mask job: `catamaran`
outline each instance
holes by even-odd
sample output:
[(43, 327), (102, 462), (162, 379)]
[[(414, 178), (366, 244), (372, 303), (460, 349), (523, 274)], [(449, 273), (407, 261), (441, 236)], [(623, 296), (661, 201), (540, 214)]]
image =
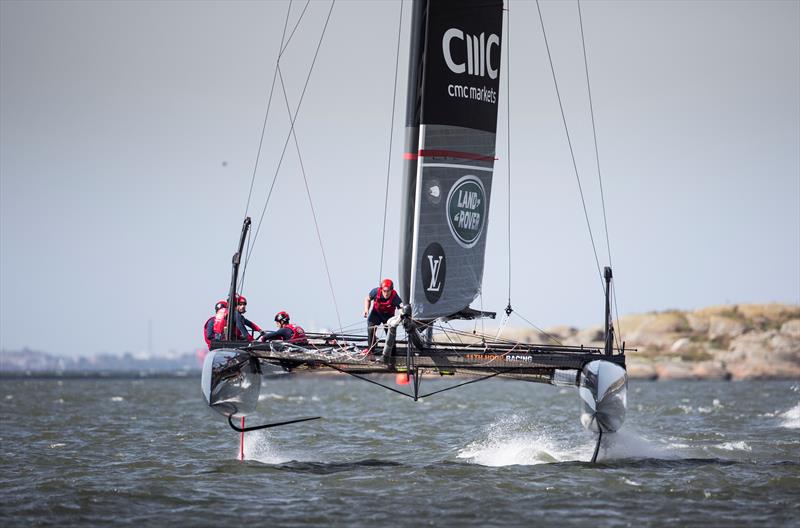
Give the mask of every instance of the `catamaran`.
[[(530, 344), (483, 334), (471, 339), (454, 339), (448, 321), (496, 317), (496, 313), (471, 308), (482, 288), (487, 227), (496, 151), (496, 134), (501, 83), (501, 51), (503, 44), (503, 0), (414, 0), (410, 35), (398, 283), (400, 296), (406, 302), (389, 322), (390, 330), (381, 347), (384, 356), (377, 360), (365, 335), (343, 332), (307, 333), (307, 343), (242, 341), (234, 340), (234, 309), (229, 311), (226, 340), (212, 341), (202, 372), (202, 391), (209, 406), (226, 417), (231, 428), (241, 433), (317, 419), (310, 417), (245, 427), (245, 417), (254, 414), (265, 373), (316, 369), (335, 370), (416, 400), (491, 378), (505, 378), (576, 388), (582, 402), (581, 424), (598, 435), (592, 461), (597, 457), (603, 434), (617, 431), (623, 424), (626, 408), (625, 344), (616, 344), (611, 307), (613, 278), (610, 266), (604, 268), (604, 346), (568, 346), (557, 344)], [(245, 242), (252, 221), (245, 217), (232, 267), (229, 300), (236, 295)], [(458, 377), (447, 387), (425, 393), (422, 389), (423, 374)], [(406, 391), (383, 381), (389, 372), (409, 381)], [(505, 311), (507, 317), (513, 311), (510, 302)]]

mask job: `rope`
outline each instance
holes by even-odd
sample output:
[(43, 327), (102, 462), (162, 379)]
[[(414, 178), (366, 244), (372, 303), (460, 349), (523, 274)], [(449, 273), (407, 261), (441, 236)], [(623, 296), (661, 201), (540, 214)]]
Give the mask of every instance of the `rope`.
[[(267, 107), (267, 111), (262, 128), (261, 136), (249, 193), (246, 207), (245, 218), (248, 212), (255, 178), (262, 147), (263, 140), (268, 116), (274, 91), (275, 82), (281, 57), (287, 48), (308, 7), (310, 0), (307, 1), (290, 35), (288, 40), (284, 41), (286, 30), (291, 9), (291, 0), (287, 11), (279, 53), (276, 62), (270, 94)], [(244, 279), (249, 261), (251, 252), (254, 247), (254, 238), (251, 244), (250, 231), (248, 234), (248, 244), (244, 263), (242, 267), (242, 275), (239, 288), (241, 292), (244, 287)], [(277, 174), (276, 173), (269, 194), (271, 196)], [(283, 152), (278, 167), (278, 171), (282, 162)], [(284, 151), (285, 153), (286, 144), (284, 144)], [(268, 195), (267, 202), (270, 200)]]
[[(325, 251), (313, 202), (311, 195), (306, 173), (296, 133), (296, 129), (293, 126), (291, 131), (294, 141), (309, 203), (323, 260), (329, 286), (331, 293), (339, 327), (343, 327), (333, 285), (328, 262)], [(291, 120), (292, 113), (281, 70), (279, 66), (278, 71), (287, 111)]]
[(537, 10), (539, 14), (540, 22), (546, 48), (556, 93), (568, 143), (573, 167), (577, 182), (582, 205), (596, 263), (598, 274), (603, 292), (605, 293), (605, 287), (603, 281), (603, 276), (600, 265), (596, 247), (590, 223), (587, 209), (578, 170), (575, 156), (568, 127), (557, 81), (549, 45), (547, 38), (540, 7), (539, 0), (536, 0)]
[(464, 382), (438, 390), (434, 391), (418, 396), (418, 398), (425, 398), (437, 394), (458, 388), (474, 383), (486, 380), (509, 372), (512, 370), (508, 369), (507, 370), (499, 371), (490, 375), (482, 376), (482, 377)]
[[(273, 95), (279, 61), (282, 54), (288, 21), (291, 10), (292, 0), (290, 0), (288, 6), (278, 55), (276, 59), (271, 88), (264, 119), (252, 176), (244, 216), (245, 218), (248, 212), (260, 157), (270, 108)], [(248, 246), (248, 256), (250, 248)]]
[(508, 209), (508, 216), (507, 220), (508, 230), (508, 310), (511, 306), (512, 265), (511, 238), (511, 171), (510, 126), (511, 115), (510, 80), (510, 0), (507, 0), (507, 9), (509, 13), (506, 18), (506, 85), (507, 117), (507, 165), (508, 187), (507, 191)]
[[(577, 0), (577, 4), (582, 43), (583, 54), (591, 119), (597, 171), (602, 208), (604, 229), (607, 247), (607, 251), (609, 266), (613, 269), (606, 210), (604, 198), (604, 189), (602, 179), (602, 175), (599, 158), (599, 151), (596, 130), (596, 125), (593, 107), (593, 102), (588, 67), (588, 63), (582, 18), (582, 14), (580, 0)], [(619, 313), (616, 298), (616, 284), (612, 291), (617, 322), (617, 332), (615, 336), (622, 333), (619, 322)], [(619, 342), (616, 347), (619, 348)]]
[(310, 3), (310, 0), (307, 1), (289, 37), (286, 41), (279, 53), (279, 59), (288, 47), (290, 42), (296, 31)]
[[(284, 50), (284, 41), (287, 27), (292, 5), (292, 0), (290, 0), (288, 4), (278, 55), (276, 59), (271, 86), (264, 118), (254, 165), (244, 214), (244, 218), (248, 216), (249, 209), (263, 145), (264, 138), (273, 96), (280, 58)], [(251, 237), (251, 231), (248, 230), (247, 247), (238, 288), (241, 294), (243, 293), (245, 277), (250, 254), (253, 248), (253, 240)]]
[[(295, 123), (298, 115), (318, 56), (330, 19), (336, 0), (333, 0), (328, 14), (308, 73), (305, 82), (298, 104), (291, 122), (290, 130), (286, 138), (267, 196), (264, 206), (262, 210), (253, 240), (253, 246), (257, 240), (261, 226), (282, 164), (289, 141), (291, 138)], [(252, 254), (252, 252), (247, 255), (245, 262), (246, 267)]]
[(537, 326), (530, 321), (517, 311), (513, 312), (524, 321), (526, 322), (542, 334), (555, 343), (559, 345), (564, 345), (560, 341), (550, 334)]
[(381, 244), (380, 261), (378, 283), (380, 283), (383, 273), (382, 269), (383, 267), (385, 242), (387, 213), (389, 192), (390, 174), (392, 157), (393, 133), (395, 117), (397, 83), (402, 22), (403, 6), (403, 1), (400, 0), (400, 10), (398, 22), (398, 26), (395, 67), (393, 95), (389, 144), (385, 192), (383, 222)]
[(580, 6), (580, 0), (577, 0), (580, 27), (587, 88), (590, 110), (597, 171), (602, 207), (604, 228), (607, 246), (609, 265), (613, 267), (612, 263), (609, 234), (608, 229), (603, 187), (600, 165), (598, 144), (596, 130), (595, 118), (593, 108), (593, 102), (588, 67), (588, 63), (582, 18), (582, 14)]

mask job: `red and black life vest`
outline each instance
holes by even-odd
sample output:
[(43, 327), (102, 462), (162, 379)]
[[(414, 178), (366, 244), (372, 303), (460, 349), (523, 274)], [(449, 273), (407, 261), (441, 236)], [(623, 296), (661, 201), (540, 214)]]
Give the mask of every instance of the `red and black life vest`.
[(397, 295), (397, 291), (392, 290), (388, 298), (383, 298), (381, 289), (379, 289), (373, 302), (373, 310), (378, 313), (386, 315), (394, 315), (395, 311), (393, 304)]
[[(210, 339), (207, 332), (208, 326), (211, 321), (215, 319), (214, 315), (208, 319), (207, 320), (203, 326), (203, 337), (206, 343), (210, 350), (211, 342), (210, 344)], [(211, 337), (214, 338), (213, 334)]]
[(225, 332), (225, 328), (227, 323), (228, 313), (228, 308), (222, 308), (217, 311), (214, 320), (214, 324), (213, 329), (214, 333), (217, 337), (217, 339), (221, 339)]
[(297, 325), (287, 324), (284, 326), (292, 331), (292, 334), (288, 341), (288, 342), (292, 343), (301, 344), (306, 344), (307, 340), (306, 335), (303, 328)]

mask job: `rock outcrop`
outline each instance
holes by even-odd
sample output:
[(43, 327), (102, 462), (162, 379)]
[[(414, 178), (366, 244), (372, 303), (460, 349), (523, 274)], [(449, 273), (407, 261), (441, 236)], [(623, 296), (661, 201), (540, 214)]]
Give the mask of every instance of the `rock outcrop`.
[[(629, 377), (643, 379), (712, 379), (716, 380), (779, 379), (800, 379), (800, 306), (779, 304), (751, 304), (747, 305), (717, 306), (690, 311), (673, 310), (621, 317), (617, 331), (624, 339), (628, 358)], [(581, 330), (570, 327), (548, 328), (546, 332), (565, 344), (576, 345), (602, 346), (602, 328), (594, 326)]]

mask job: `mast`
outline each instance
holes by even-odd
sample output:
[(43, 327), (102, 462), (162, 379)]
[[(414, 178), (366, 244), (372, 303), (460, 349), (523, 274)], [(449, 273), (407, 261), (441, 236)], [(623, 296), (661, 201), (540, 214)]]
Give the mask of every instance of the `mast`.
[(607, 357), (613, 354), (614, 331), (611, 313), (610, 304), (612, 272), (612, 267), (605, 266), (604, 270), (605, 288), (605, 318), (604, 341), (604, 352)]
[(246, 217), (243, 223), (242, 230), (238, 247), (238, 251), (233, 255), (232, 262), (232, 274), (228, 300), (228, 314), (226, 336), (226, 341), (232, 341), (235, 335), (234, 328), (235, 320), (236, 302), (235, 298), (239, 267), (244, 244), (251, 222), (250, 217)]
[(410, 302), (414, 220), (419, 140), (419, 130), (421, 110), (422, 89), (427, 18), (428, 0), (413, 0), (412, 13), (406, 110), (406, 117), (404, 163), (401, 199), (401, 220), (398, 276), (399, 293), (404, 302)]

